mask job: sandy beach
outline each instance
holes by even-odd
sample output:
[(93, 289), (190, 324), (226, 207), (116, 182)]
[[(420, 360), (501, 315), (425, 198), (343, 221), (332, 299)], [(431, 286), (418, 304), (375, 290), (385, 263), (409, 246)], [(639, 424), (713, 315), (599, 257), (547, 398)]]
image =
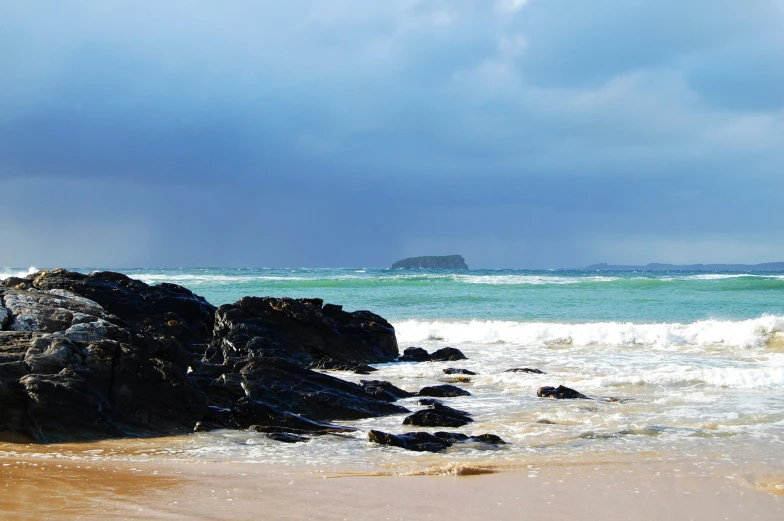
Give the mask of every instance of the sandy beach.
[[(88, 444), (48, 446), (0, 444), (1, 511), (8, 520), (71, 519), (259, 520), (344, 519), (414, 520), (435, 519), (525, 519), (620, 520), (779, 520), (784, 514), (784, 476), (767, 474), (759, 468), (733, 468), (705, 458), (674, 463), (643, 459), (637, 462), (593, 461), (483, 469), (455, 465), (395, 475), (394, 471), (368, 474), (330, 469), (283, 467), (236, 462), (171, 460), (153, 457), (146, 461), (127, 460), (117, 448), (126, 443), (136, 451), (140, 443), (152, 448), (157, 440), (131, 440)], [(64, 457), (63, 449), (102, 455), (92, 459)]]

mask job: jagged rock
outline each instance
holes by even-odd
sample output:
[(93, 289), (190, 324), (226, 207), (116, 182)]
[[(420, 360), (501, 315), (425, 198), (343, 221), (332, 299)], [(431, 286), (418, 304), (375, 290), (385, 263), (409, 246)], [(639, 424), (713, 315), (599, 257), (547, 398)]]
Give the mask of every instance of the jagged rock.
[(270, 433), (337, 433), (355, 430), (323, 421), (408, 413), (407, 409), (374, 397), (359, 386), (306, 368), (316, 361), (369, 372), (369, 363), (394, 361), (398, 354), (393, 327), (381, 317), (365, 311), (345, 313), (340, 306), (324, 305), (317, 299), (246, 298), (219, 310), (185, 288), (171, 284), (151, 286), (118, 273), (102, 272), (86, 275), (61, 269), (0, 281), (0, 324), (11, 331), (0, 331), (0, 433), (31, 437), (41, 443), (123, 436), (147, 436), (225, 428), (243, 429), (253, 426)]
[(233, 304), (222, 306), (217, 310), (213, 340), (207, 353), (206, 360), (214, 365), (227, 364), (250, 357), (272, 357), (283, 358), (304, 366), (310, 366), (314, 360), (328, 358), (351, 364), (381, 363), (394, 361), (399, 354), (394, 329), (386, 320), (368, 311), (345, 312), (338, 306), (324, 306), (321, 299), (298, 299), (263, 297), (246, 297)]
[(451, 361), (464, 360), (468, 358), (459, 350), (455, 348), (451, 347), (445, 347), (433, 352), (430, 356), (431, 361)]
[(545, 374), (544, 372), (538, 369), (532, 368), (514, 368), (503, 371), (506, 373), (518, 373), (522, 372), (524, 373), (541, 374)]
[(370, 430), (368, 438), (370, 442), (403, 448), (408, 450), (424, 452), (440, 452), (456, 443), (476, 442), (488, 445), (500, 445), (505, 443), (500, 437), (490, 434), (484, 434), (477, 436), (468, 436), (460, 433), (446, 432), (437, 432), (433, 434), (425, 432), (411, 432), (399, 435), (395, 435), (376, 430)]
[(431, 408), (418, 411), (409, 416), (404, 419), (403, 424), (410, 425), (428, 427), (460, 427), (474, 421), (468, 413), (438, 403)]
[(463, 375), (477, 375), (477, 373), (466, 369), (458, 368), (447, 368), (442, 370), (443, 373), (447, 375), (456, 375), (454, 374)]
[(367, 364), (354, 364), (340, 361), (327, 357), (314, 362), (310, 367), (311, 369), (324, 370), (335, 370), (350, 371), (359, 374), (365, 375), (377, 371), (377, 369)]
[(313, 420), (346, 420), (405, 413), (410, 411), (402, 407), (380, 400), (369, 394), (359, 385), (336, 378), (332, 376), (303, 368), (291, 362), (277, 358), (253, 358), (241, 370), (243, 394), (254, 400), (263, 401), (275, 407), (301, 415)]
[(320, 434), (354, 432), (355, 428), (342, 426), (329, 423), (313, 421), (298, 415), (279, 409), (268, 404), (245, 397), (240, 399), (233, 403), (231, 409), (227, 411), (221, 411), (219, 422), (232, 428), (241, 429), (247, 429), (253, 426), (254, 431), (262, 432), (322, 433)]
[(427, 386), (421, 389), (418, 394), (419, 396), (442, 397), (446, 397), (469, 396), (471, 393), (454, 385), (442, 384), (443, 385)]
[(422, 362), (431, 360), (430, 356), (426, 350), (422, 348), (416, 347), (409, 347), (404, 350), (403, 355), (398, 358), (398, 362)]
[(546, 387), (540, 387), (537, 392), (537, 396), (541, 397), (557, 399), (589, 399), (588, 397), (582, 394), (577, 391), (567, 387), (560, 385), (557, 388), (545, 386)]
[(306, 442), (310, 440), (310, 438), (290, 433), (274, 433), (267, 433), (266, 437), (273, 440), (286, 443), (291, 443)]
[(415, 396), (415, 394), (404, 390), (395, 386), (389, 382), (376, 380), (361, 380), (361, 386), (367, 393), (381, 400), (392, 402), (396, 401), (402, 398), (406, 398)]

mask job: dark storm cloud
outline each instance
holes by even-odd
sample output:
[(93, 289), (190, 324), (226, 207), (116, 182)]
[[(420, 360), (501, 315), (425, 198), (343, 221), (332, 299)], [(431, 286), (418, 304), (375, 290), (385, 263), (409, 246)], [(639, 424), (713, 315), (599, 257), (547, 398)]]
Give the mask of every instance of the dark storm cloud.
[(0, 265), (170, 265), (313, 266), (384, 265), (404, 255), (461, 252), (476, 266), (556, 267), (594, 262), (701, 261), (763, 261), (783, 258), (782, 237), (784, 102), (780, 87), (784, 78), (784, 3), (769, 0), (676, 2), (531, 0), (366, 2), (305, 0), (293, 2), (233, 2), (219, 7), (211, 2), (59, 2), (46, 8), (17, 2), (0, 10), (0, 178), (5, 219), (0, 220)]

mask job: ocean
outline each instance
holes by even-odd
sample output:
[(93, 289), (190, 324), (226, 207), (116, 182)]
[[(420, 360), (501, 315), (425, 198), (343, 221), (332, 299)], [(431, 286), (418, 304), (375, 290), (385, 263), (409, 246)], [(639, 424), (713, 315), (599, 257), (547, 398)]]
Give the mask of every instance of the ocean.
[[(234, 302), (245, 295), (266, 296), (317, 297), (351, 310), (368, 309), (388, 319), (395, 327), (400, 350), (415, 345), (431, 351), (448, 345), (462, 350), (469, 359), (461, 362), (380, 364), (371, 377), (341, 372), (332, 373), (346, 380), (383, 379), (412, 392), (426, 385), (454, 382), (442, 369), (449, 367), (466, 368), (479, 374), (456, 384), (471, 392), (471, 396), (445, 399), (448, 405), (472, 413), (475, 422), (457, 430), (466, 434), (495, 433), (509, 443), (498, 449), (457, 445), (442, 454), (415, 453), (367, 443), (367, 431), (373, 428), (395, 433), (413, 430), (401, 424), (403, 415), (342, 423), (360, 428), (356, 435), (318, 437), (305, 444), (284, 445), (254, 433), (230, 431), (191, 435), (161, 450), (168, 456), (346, 469), (412, 472), (431, 467), (447, 473), (466, 466), (516, 466), (549, 462), (584, 462), (648, 458), (673, 461), (690, 458), (776, 473), (784, 469), (784, 273), (611, 272), (502, 270), (446, 271), (362, 269), (206, 269), (120, 270), (149, 284), (168, 282), (183, 285), (216, 305)], [(551, 400), (536, 397), (538, 387), (559, 385), (572, 387), (595, 400)], [(504, 372), (515, 367), (537, 368), (546, 374)], [(416, 411), (414, 398), (398, 402)]]

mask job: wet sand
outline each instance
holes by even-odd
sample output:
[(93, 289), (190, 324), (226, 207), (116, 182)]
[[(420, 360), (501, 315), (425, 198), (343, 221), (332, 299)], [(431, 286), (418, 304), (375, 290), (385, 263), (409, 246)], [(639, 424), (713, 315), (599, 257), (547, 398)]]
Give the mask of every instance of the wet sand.
[(101, 445), (78, 445), (80, 452), (103, 451), (93, 462), (62, 457), (62, 447), (23, 446), (1, 445), (0, 453), (0, 513), (7, 520), (71, 519), (242, 520), (363, 519), (396, 520), (455, 519), (460, 520), (511, 519), (630, 520), (784, 520), (784, 475), (767, 475), (727, 468), (705, 460), (664, 463), (656, 461), (622, 462), (590, 462), (498, 469), (496, 473), (482, 474), (480, 469), (456, 466), (421, 470), (418, 475), (376, 475), (212, 461), (177, 461), (152, 456), (145, 461), (129, 461)]

